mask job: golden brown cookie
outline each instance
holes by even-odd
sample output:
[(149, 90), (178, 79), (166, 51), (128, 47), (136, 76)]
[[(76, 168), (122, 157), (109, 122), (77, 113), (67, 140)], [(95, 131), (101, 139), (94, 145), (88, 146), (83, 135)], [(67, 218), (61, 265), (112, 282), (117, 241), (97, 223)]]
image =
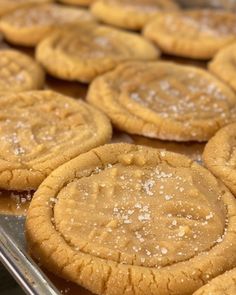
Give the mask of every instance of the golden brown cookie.
[(112, 69), (121, 62), (129, 60), (151, 60), (158, 57), (159, 51), (150, 43), (140, 36), (108, 27), (102, 26), (88, 25), (81, 27), (77, 27), (54, 33), (45, 39), (38, 45), (36, 55), (37, 58), (51, 75), (67, 80), (77, 80), (83, 82), (89, 82), (97, 76)]
[(236, 195), (236, 171), (235, 167), (236, 159), (236, 123), (233, 123), (219, 130), (210, 140), (207, 144), (204, 151), (203, 155), (203, 159), (205, 164), (210, 171), (223, 181), (230, 190)]
[(171, 293), (177, 295), (190, 294), (212, 278), (233, 267), (236, 263), (235, 241), (236, 225), (235, 221), (236, 209), (236, 200), (226, 187), (207, 170), (184, 156), (145, 147), (126, 144), (113, 144), (97, 148), (76, 158), (55, 170), (42, 184), (34, 196), (27, 215), (26, 229), (28, 245), (31, 253), (42, 265), (56, 274), (81, 285), (96, 294), (117, 295), (130, 294), (148, 295), (152, 294), (166, 295)]
[(73, 24), (83, 25), (84, 22), (92, 22), (95, 20), (92, 16), (88, 11), (76, 8), (64, 6), (56, 4), (44, 4), (42, 5), (32, 6), (19, 9), (3, 17), (0, 22), (0, 29), (1, 31), (9, 42), (14, 44), (28, 46), (35, 46), (47, 35), (54, 30), (63, 28), (68, 24)]
[(36, 189), (39, 185), (50, 172), (60, 165), (84, 152), (89, 150), (108, 141), (111, 136), (111, 127), (107, 118), (100, 112), (83, 102), (74, 100), (55, 92), (49, 91), (32, 91), (19, 94), (6, 95), (1, 97), (0, 102), (0, 138), (1, 142), (0, 149), (0, 188), (11, 190), (23, 190)]
[(59, 2), (67, 4), (76, 5), (86, 6), (90, 6), (95, 0), (58, 0)]
[(87, 98), (88, 102), (96, 106), (108, 115), (117, 128), (132, 134), (137, 134), (145, 136), (164, 140), (185, 141), (207, 141), (218, 129), (229, 121), (236, 119), (231, 116), (235, 113), (236, 95), (232, 90), (206, 71), (193, 67), (180, 65), (168, 62), (128, 62), (119, 66), (114, 70), (95, 79), (90, 86)]
[(236, 15), (233, 13), (220, 10), (186, 10), (188, 11), (172, 12), (162, 12), (153, 20), (148, 23), (144, 29), (144, 35), (151, 40), (158, 44), (163, 52), (173, 55), (197, 59), (211, 59), (217, 52), (219, 50), (228, 44), (236, 41)]
[(43, 87), (45, 78), (44, 72), (40, 65), (34, 60), (30, 57), (18, 51), (10, 49), (2, 49), (0, 52), (0, 95), (5, 94), (12, 92), (19, 92), (29, 90), (39, 89)]
[(233, 269), (233, 270), (226, 272), (222, 275), (221, 275), (214, 279), (204, 286), (194, 293), (193, 295), (235, 295), (236, 293), (236, 268)]
[(236, 43), (233, 43), (233, 44), (226, 47), (219, 51), (216, 56), (214, 56), (213, 60), (210, 62), (208, 67), (211, 72), (228, 84), (236, 91)]
[(0, 16), (1, 16), (15, 10), (19, 8), (24, 7), (31, 5), (41, 4), (44, 3), (53, 2), (53, 0), (0, 0)]
[(165, 141), (156, 139), (152, 139), (140, 136), (134, 135), (131, 138), (133, 139), (133, 143), (140, 145), (143, 145), (151, 147), (169, 151), (182, 154), (189, 157), (195, 161), (199, 162), (197, 163), (202, 163), (202, 155), (205, 145), (204, 143), (192, 142), (187, 142), (181, 143), (183, 142)]
[(176, 10), (180, 7), (174, 1), (170, 0), (132, 0), (134, 1), (126, 0), (97, 0), (91, 7), (91, 11), (97, 18), (105, 23), (127, 29), (139, 30), (152, 18), (156, 15), (157, 12), (169, 10)]

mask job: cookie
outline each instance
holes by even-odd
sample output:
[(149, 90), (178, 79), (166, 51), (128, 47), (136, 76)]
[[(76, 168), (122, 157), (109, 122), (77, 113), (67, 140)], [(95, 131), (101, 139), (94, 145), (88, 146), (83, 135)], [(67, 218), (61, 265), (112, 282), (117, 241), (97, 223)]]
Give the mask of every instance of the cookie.
[(44, 3), (51, 2), (54, 0), (0, 0), (0, 16), (4, 15), (19, 8), (24, 7), (31, 5), (41, 4)]
[(29, 90), (39, 89), (43, 87), (45, 78), (44, 72), (40, 65), (34, 60), (30, 57), (18, 51), (10, 49), (2, 49), (0, 52), (0, 95), (1, 95), (13, 92), (19, 92)]
[(226, 47), (219, 51), (216, 56), (214, 56), (213, 60), (210, 62), (208, 67), (211, 72), (228, 84), (236, 91), (236, 43), (233, 43), (233, 44)]
[(219, 130), (210, 140), (207, 144), (204, 151), (203, 155), (203, 159), (205, 164), (210, 171), (223, 181), (230, 190), (236, 195), (236, 171), (235, 167), (236, 157), (236, 123), (233, 123)]
[(195, 161), (199, 162), (197, 163), (202, 163), (202, 155), (205, 145), (204, 143), (192, 142), (187, 142), (181, 143), (183, 142), (166, 141), (155, 139), (150, 139), (145, 137), (134, 135), (130, 138), (132, 138), (134, 143), (140, 145), (148, 146), (154, 148), (156, 148), (173, 152), (182, 154), (187, 156)]
[(236, 120), (233, 116), (235, 112), (236, 95), (232, 90), (206, 71), (198, 68), (160, 61), (161, 62), (128, 62), (119, 66), (114, 70), (95, 79), (90, 86), (87, 97), (87, 101), (100, 109), (108, 115), (116, 127), (131, 134), (138, 134), (143, 136), (165, 140), (184, 141), (207, 141), (221, 126), (226, 125), (228, 121)]
[(158, 44), (162, 51), (168, 54), (190, 58), (197, 59), (203, 59), (203, 60), (212, 58), (220, 49), (233, 42), (236, 41), (236, 15), (233, 13), (220, 10), (186, 10), (188, 11), (174, 12), (162, 12), (153, 20), (144, 27), (144, 35), (151, 40)]
[(64, 6), (56, 4), (44, 4), (42, 5), (32, 6), (19, 9), (3, 17), (0, 22), (0, 29), (6, 39), (11, 43), (19, 45), (30, 46), (34, 46), (38, 44), (43, 38), (51, 32), (57, 29), (64, 27), (65, 25), (74, 23), (75, 24), (83, 25), (84, 22), (92, 22), (95, 20), (92, 16), (88, 11), (76, 8)]
[(0, 100), (0, 137), (1, 141), (0, 152), (0, 188), (8, 190), (24, 190), (36, 189), (39, 185), (55, 168), (78, 155), (104, 143), (110, 139), (111, 135), (111, 127), (107, 118), (98, 111), (85, 103), (81, 101), (76, 101), (70, 98), (49, 90), (47, 91), (34, 91), (2, 96)]
[(91, 11), (97, 18), (105, 23), (127, 29), (138, 30), (142, 28), (149, 20), (155, 16), (157, 12), (169, 10), (176, 10), (180, 7), (174, 1), (170, 0), (136, 0), (132, 1), (126, 0), (97, 0), (91, 7)]
[(168, 295), (172, 289), (175, 295), (191, 294), (210, 279), (233, 267), (236, 263), (235, 241), (236, 225), (235, 221), (236, 207), (236, 200), (223, 184), (219, 181), (206, 169), (182, 155), (145, 147), (126, 144), (115, 144), (100, 147), (83, 154), (55, 170), (42, 184), (35, 194), (27, 214), (26, 233), (29, 249), (33, 256), (46, 268), (58, 275), (81, 285), (95, 294), (118, 295), (129, 294), (151, 295), (149, 294)]
[(67, 4), (76, 5), (86, 6), (90, 6), (95, 0), (58, 0), (59, 2)]
[(235, 295), (236, 293), (236, 283), (235, 285), (236, 277), (236, 268), (233, 269), (233, 270), (226, 272), (222, 275), (221, 275), (214, 279), (204, 286), (194, 293), (193, 295)]
[(51, 75), (60, 78), (67, 80), (77, 80), (83, 82), (89, 82), (97, 76), (112, 69), (121, 62), (128, 60), (149, 60), (157, 58), (159, 54), (158, 50), (150, 43), (140, 36), (108, 27), (103, 26), (87, 25), (89, 26), (76, 27), (62, 31), (53, 33), (41, 42), (39, 44), (37, 48), (36, 55), (37, 59)]

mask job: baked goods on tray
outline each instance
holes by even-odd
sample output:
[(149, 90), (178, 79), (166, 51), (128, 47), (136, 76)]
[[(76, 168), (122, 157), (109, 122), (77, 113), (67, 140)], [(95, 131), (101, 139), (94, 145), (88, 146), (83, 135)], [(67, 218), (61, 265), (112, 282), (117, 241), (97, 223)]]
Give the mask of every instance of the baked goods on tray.
[(9, 49), (2, 49), (0, 52), (0, 95), (11, 93), (15, 93), (23, 91), (41, 89), (44, 85), (45, 76), (44, 71), (40, 65), (33, 59), (25, 54), (17, 50)]
[[(56, 286), (61, 293), (69, 295), (88, 294), (115, 295), (190, 295), (209, 282), (197, 295), (210, 289), (230, 292), (235, 271), (227, 273), (221, 278), (215, 278), (236, 266), (236, 221), (236, 192), (234, 176), (234, 131), (236, 123), (236, 95), (233, 89), (234, 73), (235, 15), (225, 11), (201, 10), (182, 10), (170, 0), (97, 0), (61, 0), (54, 4), (43, 1), (0, 1), (0, 13), (5, 14), (0, 21), (4, 39), (0, 39), (0, 189), (0, 213), (25, 214), (31, 200), (26, 227), (27, 240), (30, 253), (43, 268), (65, 279), (65, 284)], [(124, 28), (138, 31), (134, 33), (100, 24), (99, 20)], [(205, 145), (204, 160), (207, 167), (203, 168), (202, 153)], [(211, 73), (207, 71), (206, 59), (211, 59), (209, 66)], [(4, 2), (12, 6), (4, 12)], [(144, 36), (137, 32), (144, 26)], [(68, 280), (73, 286), (70, 293)], [(12, 43), (29, 46), (20, 47)], [(47, 75), (37, 61), (44, 67)]]
[(111, 134), (111, 127), (107, 118), (96, 109), (81, 101), (76, 101), (71, 98), (62, 95), (48, 90), (49, 91), (39, 91), (23, 92), (19, 94), (15, 94), (5, 95), (0, 98), (0, 136), (1, 140), (0, 151), (0, 188), (10, 190), (26, 191), (27, 190), (36, 189), (40, 184), (55, 168), (80, 154), (109, 141)]
[(146, 25), (144, 29), (144, 35), (151, 40), (158, 44), (162, 51), (168, 54), (190, 58), (207, 60), (211, 58), (222, 48), (231, 43), (236, 41), (236, 16), (233, 12), (229, 12), (220, 10), (202, 10), (185, 10), (177, 12), (162, 12)]
[(150, 19), (154, 18), (157, 12), (164, 11), (178, 10), (179, 8), (178, 4), (171, 0), (132, 0), (134, 1), (126, 0), (97, 0), (91, 7), (91, 11), (97, 18), (105, 23), (126, 29), (138, 30), (143, 28), (143, 27)]
[(182, 155), (141, 146), (125, 144), (114, 144), (99, 147), (79, 156), (55, 170), (42, 184), (35, 194), (27, 214), (26, 231), (27, 241), (31, 254), (45, 267), (56, 274), (81, 285), (96, 294), (118, 295), (125, 294), (169, 294), (172, 289), (176, 295), (191, 294), (209, 280), (234, 266), (236, 262), (235, 248), (236, 244), (235, 236), (236, 228), (235, 218), (236, 210), (235, 198), (220, 181), (215, 178), (208, 170)]
[(227, 123), (235, 120), (236, 104), (236, 95), (230, 88), (206, 71), (198, 68), (180, 65), (173, 63), (160, 61), (158, 62), (134, 62), (124, 63), (112, 71), (98, 77), (91, 83), (86, 100), (100, 109), (108, 115), (113, 123), (117, 128), (132, 134), (137, 134), (164, 140), (183, 141), (207, 141), (222, 126), (226, 125)]
[(82, 9), (64, 6), (57, 4), (50, 3), (52, 4), (45, 4), (34, 6), (30, 6), (18, 9), (9, 14), (8, 14), (1, 18), (0, 23), (0, 29), (4, 36), (10, 43), (18, 45), (29, 46), (35, 46), (46, 36), (50, 33), (56, 30), (59, 30), (65, 27), (66, 25), (71, 24), (83, 25), (83, 23), (89, 23), (95, 21), (92, 15), (87, 11)]
[(114, 68), (120, 63), (129, 60), (152, 60), (158, 58), (159, 54), (159, 50), (152, 44), (139, 35), (104, 26), (91, 25), (77, 26), (53, 33), (39, 43), (36, 53), (36, 58), (45, 68), (50, 74), (58, 78), (69, 80), (76, 80), (82, 82), (89, 82), (97, 76)]

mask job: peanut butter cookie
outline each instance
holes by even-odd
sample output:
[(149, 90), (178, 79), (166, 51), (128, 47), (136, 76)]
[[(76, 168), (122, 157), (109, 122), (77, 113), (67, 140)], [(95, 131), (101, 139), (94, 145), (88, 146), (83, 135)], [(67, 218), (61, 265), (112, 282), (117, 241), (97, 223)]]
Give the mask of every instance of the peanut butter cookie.
[(136, 30), (140, 29), (152, 18), (156, 15), (157, 11), (174, 10), (178, 10), (178, 5), (174, 1), (170, 0), (132, 0), (134, 1), (126, 0), (97, 0), (91, 7), (91, 11), (97, 18), (105, 23), (117, 26), (123, 28)]
[(205, 145), (205, 143), (192, 142), (183, 142), (165, 141), (156, 139), (152, 139), (140, 136), (134, 135), (130, 138), (132, 138), (134, 143), (139, 145), (143, 145), (151, 147), (169, 151), (182, 154), (189, 157), (190, 158), (199, 163), (202, 163), (202, 155)]
[(1, 16), (15, 10), (19, 8), (24, 7), (35, 4), (40, 4), (44, 3), (53, 2), (53, 0), (0, 0), (0, 16)]
[(81, 24), (81, 25), (85, 22), (91, 22), (95, 20), (88, 11), (76, 8), (64, 6), (56, 4), (44, 4), (42, 5), (32, 6), (19, 9), (3, 17), (0, 22), (0, 27), (1, 31), (6, 39), (10, 42), (14, 44), (28, 46), (34, 46), (38, 44), (45, 36), (54, 30), (59, 29), (63, 27), (68, 24)]
[(45, 78), (44, 72), (40, 65), (30, 57), (18, 51), (10, 49), (2, 49), (0, 52), (0, 95), (5, 94), (12, 92), (19, 92), (28, 90), (39, 89), (43, 87)]
[(1, 142), (0, 149), (0, 188), (11, 190), (25, 190), (36, 189), (39, 185), (50, 172), (60, 165), (84, 152), (104, 143), (110, 139), (111, 135), (111, 127), (107, 118), (98, 111), (85, 103), (81, 101), (76, 101), (53, 91), (33, 91), (16, 94), (2, 96), (0, 100), (0, 138)]
[(208, 169), (224, 182), (229, 189), (236, 195), (236, 171), (235, 167), (236, 159), (236, 123), (233, 123), (219, 130), (210, 140), (207, 144), (204, 151), (203, 155), (203, 159)]
[(59, 0), (59, 2), (67, 4), (78, 5), (84, 6), (88, 6), (92, 4), (95, 0)]
[(233, 269), (233, 270), (226, 272), (222, 275), (221, 275), (214, 279), (204, 286), (194, 293), (193, 295), (235, 295), (236, 293), (236, 268)]
[(87, 25), (89, 26), (76, 27), (59, 32), (55, 32), (38, 44), (36, 55), (37, 58), (51, 75), (67, 80), (77, 80), (83, 82), (89, 82), (98, 75), (103, 73), (112, 69), (118, 64), (124, 61), (131, 60), (149, 60), (157, 58), (159, 54), (158, 50), (150, 43), (140, 36), (135, 34), (121, 31), (108, 27), (103, 26)]
[(235, 218), (236, 212), (236, 200), (226, 187), (207, 170), (184, 156), (155, 149), (127, 144), (115, 144), (100, 147), (83, 154), (55, 170), (42, 184), (34, 196), (27, 215), (26, 229), (28, 245), (31, 253), (42, 265), (58, 275), (81, 285), (96, 294), (111, 295), (135, 294), (144, 295), (156, 294), (161, 295), (173, 294), (177, 295), (190, 294), (214, 277), (231, 268), (236, 264), (236, 242), (235, 238), (236, 228)]
[(137, 134), (164, 140), (187, 141), (207, 141), (221, 126), (226, 125), (228, 121), (236, 120), (233, 116), (236, 110), (236, 95), (232, 90), (206, 71), (198, 68), (159, 61), (161, 62), (132, 62), (124, 63), (111, 72), (105, 74), (95, 79), (91, 85), (87, 96), (87, 100), (107, 114), (117, 128), (132, 134)]
[(214, 74), (224, 81), (228, 84), (236, 91), (236, 43), (233, 43), (233, 44), (226, 47), (219, 51), (212, 61), (209, 64), (209, 70)]
[(173, 55), (197, 59), (211, 59), (217, 52), (219, 50), (228, 44), (236, 41), (236, 14), (219, 10), (186, 10), (188, 11), (174, 12), (162, 12), (144, 28), (144, 35), (148, 38), (157, 43), (163, 52)]

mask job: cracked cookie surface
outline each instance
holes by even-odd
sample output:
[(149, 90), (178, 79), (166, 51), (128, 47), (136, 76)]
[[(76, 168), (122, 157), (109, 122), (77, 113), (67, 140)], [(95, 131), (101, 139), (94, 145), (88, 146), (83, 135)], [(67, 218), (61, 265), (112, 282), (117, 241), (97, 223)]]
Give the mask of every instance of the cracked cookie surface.
[(120, 63), (129, 60), (149, 60), (156, 59), (159, 55), (158, 49), (148, 41), (136, 34), (122, 31), (105, 26), (87, 25), (89, 26), (76, 27), (52, 34), (38, 44), (36, 55), (37, 59), (46, 69), (49, 73), (57, 77), (67, 80), (77, 80), (83, 82), (89, 82), (97, 76), (114, 68)]
[(34, 60), (30, 57), (18, 51), (10, 49), (4, 49), (0, 51), (0, 95), (16, 92), (38, 89), (42, 88), (44, 84), (45, 76), (44, 72), (40, 65)]
[(153, 139), (141, 136), (136, 135), (132, 135), (131, 138), (135, 144), (142, 145), (169, 151), (172, 152), (179, 153), (184, 155), (199, 163), (202, 163), (202, 155), (205, 145), (205, 143), (192, 142), (181, 142), (167, 141), (155, 139)]
[(182, 155), (145, 147), (126, 144), (111, 144), (94, 149), (72, 160), (54, 171), (42, 184), (34, 196), (27, 215), (26, 230), (28, 245), (31, 253), (43, 265), (56, 274), (81, 285), (96, 294), (110, 295), (137, 294), (143, 295), (158, 294), (162, 295), (173, 294), (177, 295), (190, 294), (212, 278), (233, 267), (236, 263), (235, 242), (236, 225), (234, 221), (236, 213), (236, 201), (232, 194), (209, 171)]
[(174, 1), (170, 0), (136, 0), (132, 1), (126, 0), (99, 0), (94, 3), (91, 7), (91, 11), (97, 18), (105, 23), (127, 29), (131, 29), (136, 30), (141, 29), (150, 19), (154, 17), (158, 11), (177, 10), (179, 6)]
[(31, 91), (18, 94), (14, 94), (2, 96), (0, 100), (0, 138), (1, 142), (0, 151), (0, 188), (10, 190), (25, 190), (36, 189), (48, 174), (57, 167), (82, 153), (87, 151), (92, 148), (105, 143), (110, 139), (111, 133), (111, 127), (107, 118), (98, 111), (81, 101), (77, 101), (52, 91)]
[(69, 7), (64, 6), (56, 4), (44, 4), (42, 5), (32, 6), (19, 9), (3, 17), (0, 22), (0, 28), (6, 39), (10, 42), (14, 44), (22, 45), (27, 46), (34, 46), (38, 44), (43, 38), (51, 32), (57, 29), (64, 27), (69, 24), (83, 25), (84, 22), (92, 22), (95, 20), (92, 16), (88, 11), (81, 9)]
[(54, 0), (0, 0), (0, 16), (1, 16), (17, 9), (22, 7), (26, 7), (26, 6), (39, 4), (51, 2)]
[(229, 85), (236, 91), (236, 42), (231, 45), (226, 47), (221, 50), (214, 56), (213, 60), (209, 63), (208, 67), (210, 71)]
[(228, 188), (236, 195), (236, 124), (233, 123), (219, 130), (209, 141), (206, 146), (204, 150), (203, 157), (204, 162), (208, 169), (225, 183)]
[(108, 115), (116, 127), (129, 133), (143, 135), (147, 137), (158, 138), (164, 140), (187, 141), (207, 141), (222, 126), (234, 120), (236, 96), (232, 90), (206, 71), (197, 68), (159, 61), (161, 62), (130, 62), (122, 64), (112, 71), (96, 78), (91, 84), (87, 97), (88, 102), (96, 106)]
[(236, 41), (236, 15), (229, 12), (218, 10), (186, 10), (188, 11), (172, 12), (162, 12), (152, 21), (145, 26), (144, 31), (144, 35), (148, 38), (157, 43), (162, 51), (168, 54), (198, 59), (211, 59), (220, 49), (233, 42)]
[(227, 272), (222, 275), (221, 275), (214, 279), (194, 293), (193, 295), (235, 295), (236, 293), (236, 268), (234, 268), (234, 269)]

